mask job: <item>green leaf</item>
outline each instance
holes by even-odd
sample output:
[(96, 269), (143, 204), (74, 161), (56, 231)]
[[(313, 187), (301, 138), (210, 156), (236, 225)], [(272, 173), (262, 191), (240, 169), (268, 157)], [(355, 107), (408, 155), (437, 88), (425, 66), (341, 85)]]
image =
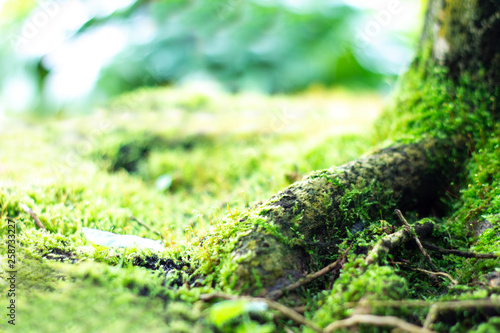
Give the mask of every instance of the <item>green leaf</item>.
[(236, 317), (248, 312), (253, 311), (263, 311), (267, 309), (267, 304), (263, 302), (249, 302), (242, 300), (228, 300), (226, 301), (222, 301), (214, 305), (210, 309), (209, 318), (215, 325), (219, 327), (228, 321)]

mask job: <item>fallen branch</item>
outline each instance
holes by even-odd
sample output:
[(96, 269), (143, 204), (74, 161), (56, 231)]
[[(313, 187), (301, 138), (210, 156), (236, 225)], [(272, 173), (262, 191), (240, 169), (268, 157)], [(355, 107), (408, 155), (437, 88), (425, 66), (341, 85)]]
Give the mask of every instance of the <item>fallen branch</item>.
[(446, 254), (452, 254), (458, 256), (467, 258), (488, 259), (495, 259), (500, 258), (500, 254), (490, 253), (480, 253), (464, 251), (452, 249), (447, 249), (439, 247), (427, 242), (422, 242), (423, 246), (431, 250), (440, 252)]
[(336, 261), (330, 264), (322, 269), (318, 271), (305, 276), (305, 277), (300, 279), (296, 282), (289, 285), (281, 289), (273, 291), (274, 292), (269, 293), (268, 297), (275, 300), (280, 298), (284, 293), (295, 290), (308, 283), (336, 269), (340, 269), (342, 267), (342, 263), (348, 252), (352, 248), (352, 244)]
[(269, 308), (273, 309), (279, 312), (284, 316), (290, 319), (299, 324), (305, 325), (315, 331), (321, 333), (323, 332), (322, 328), (313, 322), (309, 320), (297, 312), (283, 305), (282, 304), (266, 298), (245, 296), (238, 296), (229, 294), (221, 293), (212, 293), (210, 294), (202, 294), (199, 299), (203, 301), (209, 301), (218, 298), (228, 300), (245, 300), (251, 302), (265, 302)]
[(413, 231), (412, 226), (408, 223), (399, 209), (396, 209), (395, 212), (396, 214), (405, 226), (405, 227), (409, 229), (413, 236), (413, 238), (417, 244), (420, 250), (429, 263), (431, 267), (434, 271), (438, 271), (438, 269), (427, 252), (426, 252), (421, 243), (418, 237)]
[(160, 236), (161, 236), (161, 233), (138, 219), (134, 216), (130, 216), (130, 219), (135, 222), (152, 232)]
[(22, 203), (19, 203), (19, 205), (24, 212), (30, 215), (30, 216), (34, 221), (37, 226), (41, 229), (45, 230), (46, 232), (46, 229), (36, 214), (31, 208), (26, 205)]
[(434, 331), (412, 324), (406, 321), (396, 317), (392, 316), (380, 316), (365, 314), (358, 314), (342, 320), (336, 321), (328, 325), (323, 331), (325, 333), (329, 333), (341, 328), (349, 327), (354, 326), (360, 324), (368, 324), (378, 326), (390, 326), (398, 328), (407, 332), (414, 333), (433, 333)]

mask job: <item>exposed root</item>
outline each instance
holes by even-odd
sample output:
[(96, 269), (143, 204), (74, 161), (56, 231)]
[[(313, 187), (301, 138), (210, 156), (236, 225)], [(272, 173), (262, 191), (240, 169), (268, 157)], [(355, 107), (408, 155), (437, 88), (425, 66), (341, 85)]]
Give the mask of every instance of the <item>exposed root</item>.
[(425, 273), (431, 275), (437, 276), (441, 276), (446, 278), (451, 281), (451, 283), (455, 285), (455, 287), (458, 283), (458, 281), (453, 278), (450, 274), (443, 272), (437, 272), (429, 271), (425, 269), (408, 267), (410, 269), (413, 271)]
[[(348, 256), (343, 256), (339, 264), (339, 269), (335, 269), (335, 271), (331, 274), (329, 283), (328, 288), (330, 291), (333, 287), (333, 285), (335, 281), (338, 277), (340, 273), (340, 270), (346, 262), (347, 257)], [(347, 255), (347, 251), (346, 254)]]
[(365, 264), (368, 265), (375, 263), (378, 263), (383, 256), (388, 253), (394, 248), (399, 246), (409, 240), (411, 236), (411, 232), (407, 228), (403, 228), (396, 232), (388, 235), (382, 238), (371, 250), (368, 254), (365, 260)]
[(344, 307), (349, 308), (355, 308), (360, 306), (381, 307), (389, 307), (393, 308), (408, 307), (431, 307), (434, 303), (430, 301), (420, 300), (369, 300), (363, 299), (358, 302), (347, 302), (343, 304)]
[(46, 231), (46, 229), (36, 214), (31, 208), (26, 205), (22, 203), (19, 204), (19, 205), (24, 212), (30, 215), (30, 216), (34, 221), (37, 226), (45, 231)]
[(390, 326), (395, 327), (404, 331), (412, 333), (433, 333), (434, 331), (415, 325), (396, 317), (392, 316), (379, 316), (367, 314), (357, 314), (345, 319), (336, 321), (328, 325), (323, 331), (325, 333), (329, 333), (341, 328), (349, 327), (361, 324), (368, 324), (378, 326)]
[(480, 253), (451, 249), (447, 249), (439, 247), (427, 242), (423, 242), (422, 244), (427, 248), (431, 250), (446, 254), (452, 254), (458, 256), (467, 258), (488, 259), (495, 259), (500, 258), (500, 255), (495, 253)]
[(408, 223), (399, 209), (396, 209), (395, 212), (396, 214), (405, 226), (408, 230), (409, 229), (412, 235), (420, 250), (429, 263), (431, 267), (434, 271), (438, 271), (437, 267), (433, 262), (431, 258), (424, 248), (423, 247), (418, 237), (414, 232), (411, 225)]
[(347, 254), (352, 247), (352, 244), (336, 261), (332, 263), (320, 270), (316, 272), (310, 274), (300, 279), (296, 282), (289, 285), (281, 289), (272, 292), (267, 295), (270, 299), (274, 299), (274, 300), (278, 299), (287, 292), (292, 291), (299, 288), (304, 285), (334, 270), (340, 270), (342, 267), (345, 258)]
[[(373, 263), (378, 263), (383, 256), (388, 253), (393, 249), (403, 244), (413, 238), (413, 233), (411, 228), (405, 227), (399, 230), (380, 239), (378, 243), (374, 246), (368, 254), (365, 260), (365, 264), (369, 265)], [(416, 234), (422, 236), (432, 232), (432, 223), (426, 223), (415, 230)]]
[(436, 272), (430, 271), (423, 269), (410, 267), (408, 263), (404, 262), (391, 262), (391, 264), (396, 265), (403, 265), (405, 269), (406, 268), (413, 271), (417, 271), (425, 273), (431, 275), (436, 276), (440, 276), (444, 277), (448, 279), (453, 283), (451, 284), (457, 285), (458, 281), (453, 278), (450, 274), (443, 272)]
[(470, 309), (473, 308), (475, 309), (480, 308), (494, 308), (500, 311), (500, 299), (495, 300), (493, 299), (480, 299), (478, 300), (465, 300), (461, 301), (441, 302), (434, 303), (431, 307), (427, 315), (426, 319), (424, 323), (424, 328), (428, 328), (437, 320), (439, 313), (444, 310)]
[(448, 310), (469, 309), (494, 309), (500, 312), (500, 299), (477, 299), (473, 300), (452, 301), (440, 302), (433, 302), (422, 300), (363, 300), (359, 302), (349, 302), (342, 305), (347, 308), (370, 307), (376, 307), (381, 308), (385, 307), (396, 308), (430, 308), (424, 323), (423, 328), (428, 331), (419, 331), (422, 332), (429, 332), (430, 327), (438, 318), (440, 312)]
[(308, 327), (317, 332), (322, 333), (323, 329), (313, 322), (309, 320), (297, 312), (285, 306), (280, 303), (274, 301), (267, 298), (254, 297), (246, 296), (238, 296), (229, 294), (221, 293), (212, 293), (210, 294), (204, 294), (200, 295), (200, 300), (209, 301), (218, 298), (228, 300), (245, 300), (251, 302), (265, 302), (269, 308), (273, 309), (279, 312), (284, 316), (290, 319), (299, 324), (304, 325)]
[(436, 276), (440, 276), (444, 277), (448, 279), (452, 282), (453, 285), (458, 285), (458, 281), (453, 278), (452, 276), (447, 273), (443, 272), (435, 272), (417, 268), (409, 268), (412, 270), (421, 272), (432, 275)]

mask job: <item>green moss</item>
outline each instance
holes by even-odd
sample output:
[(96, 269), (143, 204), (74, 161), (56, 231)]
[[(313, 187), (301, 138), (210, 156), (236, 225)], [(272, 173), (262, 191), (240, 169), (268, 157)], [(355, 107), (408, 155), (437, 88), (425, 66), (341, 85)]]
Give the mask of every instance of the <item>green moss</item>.
[(489, 318), (487, 322), (480, 324), (475, 330), (471, 330), (470, 332), (477, 333), (484, 333), (500, 331), (500, 317), (491, 317), (493, 318)]
[[(345, 265), (339, 277), (335, 282), (331, 291), (316, 305), (319, 309), (314, 313), (313, 320), (323, 327), (334, 321), (343, 319), (353, 314), (354, 310), (352, 305), (346, 308), (346, 303), (354, 303), (362, 300), (398, 300), (402, 299), (407, 295), (409, 287), (408, 283), (404, 279), (397, 275), (393, 269), (387, 266), (370, 265), (366, 270), (363, 267), (363, 259), (353, 259), (350, 263)], [(362, 332), (371, 332), (374, 330), (363, 330), (360, 326)], [(375, 313), (380, 314), (380, 310), (376, 310)], [(383, 313), (388, 314), (387, 309)], [(313, 331), (306, 330), (308, 333)]]
[(395, 93), (395, 97), (385, 114), (377, 121), (378, 134), (381, 139), (391, 138), (406, 141), (420, 140), (425, 137), (448, 138), (459, 135), (470, 137), (469, 145), (473, 151), (475, 144), (485, 140), (494, 125), (493, 117), (490, 111), (495, 103), (499, 91), (492, 92), (488, 85), (471, 79), (468, 74), (463, 74), (458, 82), (448, 79), (446, 70), (436, 65), (430, 66), (426, 64), (427, 77), (423, 79), (417, 70), (410, 70), (400, 79), (400, 85)]
[[(129, 332), (145, 331), (160, 332), (212, 332), (211, 325), (204, 320), (202, 304), (195, 303), (188, 297), (189, 291), (164, 290), (161, 277), (139, 268), (118, 268), (88, 263), (70, 267), (66, 264), (54, 265), (52, 270), (65, 278), (50, 292), (25, 293), (20, 291), (18, 302), (16, 332), (19, 325), (19, 332), (49, 331), (68, 332), (108, 332), (112, 331)], [(179, 301), (184, 292), (183, 302)]]
[[(332, 135), (331, 122), (327, 131), (311, 139), (315, 126), (301, 132), (262, 131), (262, 123), (244, 133), (232, 128), (234, 121), (250, 107), (275, 116), (282, 108), (281, 103), (291, 106), (299, 101), (294, 98), (248, 98), (241, 96), (184, 95), (171, 90), (144, 91), (121, 98), (110, 107), (114, 111), (128, 109), (127, 115), (110, 112), (70, 121), (54, 122), (1, 134), (0, 169), (0, 241), (6, 240), (7, 219), (15, 220), (22, 277), (19, 319), (23, 326), (20, 331), (58, 331), (172, 331), (176, 332), (211, 331), (216, 329), (206, 317), (209, 305), (197, 302), (200, 294), (215, 290), (236, 293), (246, 290), (258, 291), (271, 281), (279, 280), (278, 287), (300, 278), (303, 272), (286, 270), (295, 264), (297, 247), (306, 251), (314, 260), (303, 270), (314, 271), (336, 259), (339, 251), (351, 244), (361, 254), (386, 234), (394, 232), (399, 224), (392, 219), (395, 193), (383, 190), (383, 184), (365, 181), (374, 177), (376, 169), (349, 179), (349, 187), (336, 173), (343, 168), (323, 169), (356, 158), (379, 140), (414, 142), (430, 137), (447, 140), (460, 135), (449, 147), (457, 147), (460, 141), (469, 155), (467, 170), (448, 189), (449, 195), (441, 197), (447, 208), (439, 212), (432, 241), (444, 247), (484, 252), (499, 251), (500, 178), (498, 173), (500, 129), (490, 113), (498, 98), (498, 91), (477, 83), (477, 75), (463, 76), (457, 81), (450, 80), (441, 68), (430, 69), (420, 63), (420, 70), (412, 70), (404, 77), (394, 104), (379, 122), (376, 136), (351, 134)], [(466, 259), (430, 253), (439, 269), (452, 275), (462, 285), (454, 287), (444, 278), (431, 279), (427, 274), (406, 269), (403, 265), (363, 267), (363, 256), (351, 257), (331, 290), (327, 290), (329, 281), (320, 279), (291, 296), (308, 305), (309, 316), (322, 325), (347, 317), (353, 310), (345, 304), (365, 299), (394, 300), (409, 298), (436, 300), (482, 298), (497, 292), (487, 288), (486, 274), (499, 269), (497, 260)], [(172, 273), (167, 277), (132, 265), (134, 257), (150, 255), (149, 251), (110, 249), (92, 245), (80, 233), (82, 226), (164, 240), (166, 248), (161, 258), (190, 260), (193, 271)], [(305, 189), (295, 184), (263, 205), (254, 204), (290, 184), (285, 175), (293, 170), (298, 178), (307, 171), (324, 168), (308, 176), (314, 186)], [(415, 267), (427, 267), (427, 262), (416, 248), (404, 247), (393, 251), (381, 265), (403, 257)], [(451, 148), (445, 156), (431, 156), (431, 163), (449, 170), (461, 167), (460, 148)], [(373, 313), (398, 315), (420, 325), (426, 310), (373, 308)], [(256, 325), (255, 317), (242, 315), (218, 330), (225, 331), (250, 329)], [(20, 209), (19, 203), (29, 205), (37, 214), (49, 232), (38, 230), (29, 216)], [(320, 193), (308, 211), (292, 197), (303, 200), (309, 190)], [(193, 128), (179, 129), (169, 126), (173, 114)], [(470, 328), (485, 331), (498, 324), (494, 319), (482, 324), (474, 322)], [(112, 126), (94, 135), (94, 127), (102, 120), (108, 121)], [(208, 114), (215, 119), (208, 133), (200, 133)], [(172, 181), (169, 187), (154, 186), (158, 179), (166, 174)], [(161, 237), (132, 220), (132, 216), (161, 232)], [(423, 217), (419, 210), (406, 214), (410, 223)], [(258, 322), (274, 328), (271, 316), (261, 316)], [(436, 140), (429, 140), (423, 150), (432, 151)], [(238, 117), (223, 118), (230, 108)], [(80, 136), (92, 146), (84, 151)], [(480, 233), (474, 233), (479, 225), (490, 226)], [(443, 331), (456, 328), (438, 322)], [(333, 201), (341, 203), (337, 211), (333, 212)], [(361, 331), (384, 331), (362, 326)], [(332, 237), (321, 237), (324, 229)], [(52, 261), (63, 261), (62, 265), (52, 265)], [(320, 104), (306, 109), (322, 109)], [(182, 286), (171, 283), (179, 278)], [(391, 161), (382, 160), (377, 168)]]

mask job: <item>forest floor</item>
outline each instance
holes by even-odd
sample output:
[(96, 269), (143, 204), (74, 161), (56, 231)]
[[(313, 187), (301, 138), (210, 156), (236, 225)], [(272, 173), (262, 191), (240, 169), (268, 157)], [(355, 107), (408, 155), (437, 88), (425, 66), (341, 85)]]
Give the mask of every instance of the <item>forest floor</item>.
[[(314, 90), (299, 95), (269, 97), (252, 94), (231, 95), (216, 91), (185, 89), (158, 88), (142, 90), (121, 96), (91, 115), (43, 119), (32, 117), (2, 117), (0, 125), (0, 217), (2, 242), (7, 242), (9, 221), (14, 221), (16, 233), (15, 328), (2, 316), (1, 329), (18, 332), (163, 332), (167, 330), (192, 332), (194, 327), (200, 330), (215, 327), (209, 313), (197, 303), (165, 307), (165, 300), (144, 291), (153, 285), (149, 269), (124, 264), (123, 257), (132, 258), (144, 254), (144, 250), (105, 247), (91, 242), (81, 232), (83, 227), (161, 240), (166, 248), (163, 258), (180, 258), (192, 240), (205, 234), (207, 229), (226, 215), (241, 211), (270, 196), (310, 172), (350, 161), (380, 145), (383, 139), (373, 131), (373, 123), (382, 110), (382, 98), (375, 94)], [(41, 230), (23, 209), (23, 204), (32, 209), (47, 231)], [(6, 309), (9, 283), (1, 279), (2, 308)], [(194, 301), (196, 296), (180, 293), (172, 298)], [(7, 246), (2, 249), (4, 275), (7, 270)], [(203, 321), (201, 326), (188, 326), (185, 316), (192, 322)], [(147, 287), (140, 287), (145, 278)]]
[[(139, 90), (121, 96), (89, 115), (47, 118), (3, 116), (0, 120), (0, 213), (1, 297), (0, 330), (8, 332), (327, 332), (337, 331), (388, 332), (394, 327), (413, 332), (495, 332), (500, 330), (500, 173), (500, 127), (491, 112), (487, 93), (456, 86), (439, 77), (419, 87), (419, 80), (410, 78), (385, 113), (382, 98), (376, 94), (316, 89), (297, 95), (268, 97), (249, 93), (232, 95), (213, 90), (160, 88)], [(411, 241), (397, 246), (383, 258), (375, 252), (371, 265), (365, 262), (366, 252), (401, 232), (410, 232), (395, 216), (380, 216), (348, 234), (336, 248), (353, 250), (346, 255), (328, 254), (340, 260), (330, 273), (284, 295), (278, 304), (265, 299), (237, 297), (239, 291), (214, 276), (233, 274), (226, 260), (238, 239), (230, 235), (245, 233), (241, 216), (252, 213), (252, 208), (311, 172), (336, 166), (369, 154), (398, 140), (411, 143), (427, 137), (448, 138), (462, 128), (470, 135), (466, 162), (440, 199), (441, 212), (419, 217), (419, 211), (405, 212), (409, 223), (430, 222), (434, 226), (430, 239), (436, 247), (428, 260)], [(161, 247), (161, 251), (148, 250), (116, 235), (140, 236), (149, 239), (148, 246)], [(358, 205), (355, 195), (346, 198), (345, 206)], [(443, 252), (443, 247), (462, 251)]]

